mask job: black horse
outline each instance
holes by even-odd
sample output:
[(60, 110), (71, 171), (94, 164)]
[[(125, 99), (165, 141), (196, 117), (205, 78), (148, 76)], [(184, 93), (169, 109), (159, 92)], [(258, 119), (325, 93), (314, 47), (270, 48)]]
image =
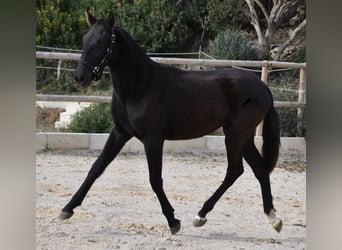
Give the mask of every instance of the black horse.
[[(85, 34), (83, 52), (76, 69), (74, 76), (75, 81), (82, 85), (89, 85), (93, 79), (100, 79), (104, 67), (108, 65), (113, 84), (111, 110), (114, 126), (100, 155), (94, 163), (82, 185), (62, 211), (59, 219), (66, 219), (72, 217), (74, 208), (80, 205), (94, 182), (117, 155), (127, 141), (134, 136), (143, 143), (148, 162), (150, 183), (160, 203), (162, 211), (166, 218), (172, 234), (178, 233), (180, 226), (180, 221), (174, 217), (174, 211), (163, 189), (162, 172), (162, 156), (164, 140), (190, 139), (203, 136), (221, 127), (224, 131), (228, 162), (227, 172), (223, 182), (216, 191), (204, 204), (193, 221), (194, 226), (203, 226), (206, 221), (206, 215), (225, 192), (243, 172), (242, 156), (247, 161), (261, 185), (264, 213), (268, 216), (273, 227), (279, 232), (282, 226), (282, 221), (276, 217), (272, 199), (269, 175), (277, 162), (280, 142), (279, 127), (279, 119), (273, 104), (273, 97), (268, 87), (252, 73), (235, 69), (204, 71), (186, 71), (156, 63), (149, 58), (129, 34), (120, 27), (115, 26), (115, 19), (112, 13), (107, 18), (98, 20), (86, 10), (86, 19), (91, 29)], [(262, 156), (258, 151), (254, 143), (255, 128), (264, 119)]]

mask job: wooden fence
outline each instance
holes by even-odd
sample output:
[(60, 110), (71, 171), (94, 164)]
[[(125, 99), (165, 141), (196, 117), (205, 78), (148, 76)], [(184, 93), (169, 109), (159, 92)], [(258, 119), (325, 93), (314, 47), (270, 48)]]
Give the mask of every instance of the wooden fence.
[[(178, 58), (150, 57), (151, 59), (159, 63), (174, 65), (186, 65), (192, 67), (196, 66), (199, 67), (238, 67), (261, 68), (261, 80), (263, 80), (266, 84), (270, 70), (279, 69), (299, 69), (300, 71), (299, 75), (298, 94), (298, 101), (294, 102), (274, 101), (275, 107), (297, 108), (298, 121), (297, 126), (298, 131), (301, 131), (303, 124), (303, 117), (304, 109), (306, 106), (306, 63), (296, 63), (272, 61), (253, 61), (231, 60), (194, 59)], [(36, 101), (60, 101), (83, 102), (101, 102), (110, 103), (111, 99), (110, 97), (98, 96), (78, 96), (56, 95), (36, 95)], [(76, 61), (80, 59), (81, 54), (77, 53), (44, 52), (43, 52), (37, 50), (36, 55), (36, 59), (46, 59), (59, 60), (58, 66), (60, 67), (62, 61)], [(256, 135), (262, 135), (262, 123), (257, 127)], [(57, 69), (57, 76), (59, 73), (60, 69)]]

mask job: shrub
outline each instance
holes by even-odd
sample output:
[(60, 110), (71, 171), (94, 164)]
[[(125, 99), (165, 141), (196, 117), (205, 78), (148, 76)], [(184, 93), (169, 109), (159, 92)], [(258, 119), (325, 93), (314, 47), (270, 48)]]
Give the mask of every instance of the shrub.
[(69, 126), (70, 131), (80, 133), (110, 133), (112, 126), (112, 121), (110, 113), (110, 105), (106, 103), (95, 103), (97, 104), (92, 104), (88, 107), (80, 111), (73, 115), (72, 120)]
[(305, 62), (306, 62), (306, 47), (305, 45), (300, 47), (299, 48), (298, 50), (291, 59), (291, 61), (300, 63)]
[(296, 137), (297, 135), (297, 119), (298, 121), (297, 114), (297, 109), (281, 108), (277, 108), (278, 114), (279, 112), (280, 122), (280, 132), (281, 136), (286, 137)]
[(208, 49), (210, 54), (216, 58), (234, 60), (258, 60), (258, 50), (254, 44), (253, 40), (244, 32), (239, 30), (233, 29), (228, 29), (222, 33), (218, 34), (214, 41), (209, 41), (209, 45)]

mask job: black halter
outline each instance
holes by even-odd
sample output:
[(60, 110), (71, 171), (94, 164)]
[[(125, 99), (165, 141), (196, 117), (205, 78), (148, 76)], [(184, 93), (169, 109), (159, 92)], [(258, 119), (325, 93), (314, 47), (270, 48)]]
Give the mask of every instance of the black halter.
[(99, 81), (101, 78), (103, 71), (105, 67), (108, 63), (109, 56), (110, 56), (113, 50), (114, 45), (116, 42), (116, 36), (113, 30), (111, 37), (111, 42), (104, 57), (101, 61), (97, 66), (90, 63), (85, 60), (86, 59), (81, 58), (79, 62), (80, 63), (82, 64), (92, 71), (92, 80), (97, 81)]

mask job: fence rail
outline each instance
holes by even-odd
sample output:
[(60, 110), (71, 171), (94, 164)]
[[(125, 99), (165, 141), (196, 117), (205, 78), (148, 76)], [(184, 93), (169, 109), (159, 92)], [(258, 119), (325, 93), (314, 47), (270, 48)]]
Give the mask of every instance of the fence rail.
[[(298, 131), (301, 131), (303, 118), (304, 109), (306, 106), (306, 98), (305, 94), (306, 86), (306, 63), (278, 62), (280, 61), (253, 61), (231, 60), (201, 59), (173, 58), (155, 57), (151, 57), (151, 59), (159, 63), (174, 65), (181, 65), (217, 67), (238, 67), (261, 68), (261, 78), (266, 84), (267, 82), (268, 75), (271, 69), (277, 68), (300, 69), (299, 79), (298, 96), (298, 101), (294, 102), (274, 101), (275, 107), (297, 108), (298, 121), (297, 126)], [(36, 95), (36, 101), (60, 101), (83, 102), (103, 102), (108, 103), (111, 101), (111, 97), (97, 96), (72, 96), (50, 95)], [(57, 75), (59, 77), (61, 61), (76, 61), (80, 59), (81, 54), (79, 53), (44, 52), (40, 51), (36, 51), (36, 59), (46, 59), (59, 60)], [(256, 135), (261, 135), (262, 127), (262, 123), (257, 127)]]
[[(229, 67), (233, 66), (242, 67), (253, 67), (260, 68), (264, 67), (271, 68), (283, 68), (302, 69), (306, 69), (306, 63), (278, 62), (280, 61), (256, 61), (234, 60), (229, 60), (207, 59), (200, 59), (178, 58), (155, 57), (151, 57), (155, 62), (172, 65), (188, 65), (220, 67)], [(76, 61), (80, 59), (81, 54), (77, 53), (50, 52), (36, 51), (36, 59), (50, 59), (66, 61)]]
[[(36, 96), (36, 100), (39, 101), (61, 102), (81, 102), (102, 103), (110, 103), (112, 98), (113, 97), (105, 96), (87, 96), (67, 95), (45, 95), (37, 94)], [(292, 102), (278, 101), (274, 101), (274, 106), (276, 107), (297, 108), (305, 108), (306, 103), (298, 102)]]

